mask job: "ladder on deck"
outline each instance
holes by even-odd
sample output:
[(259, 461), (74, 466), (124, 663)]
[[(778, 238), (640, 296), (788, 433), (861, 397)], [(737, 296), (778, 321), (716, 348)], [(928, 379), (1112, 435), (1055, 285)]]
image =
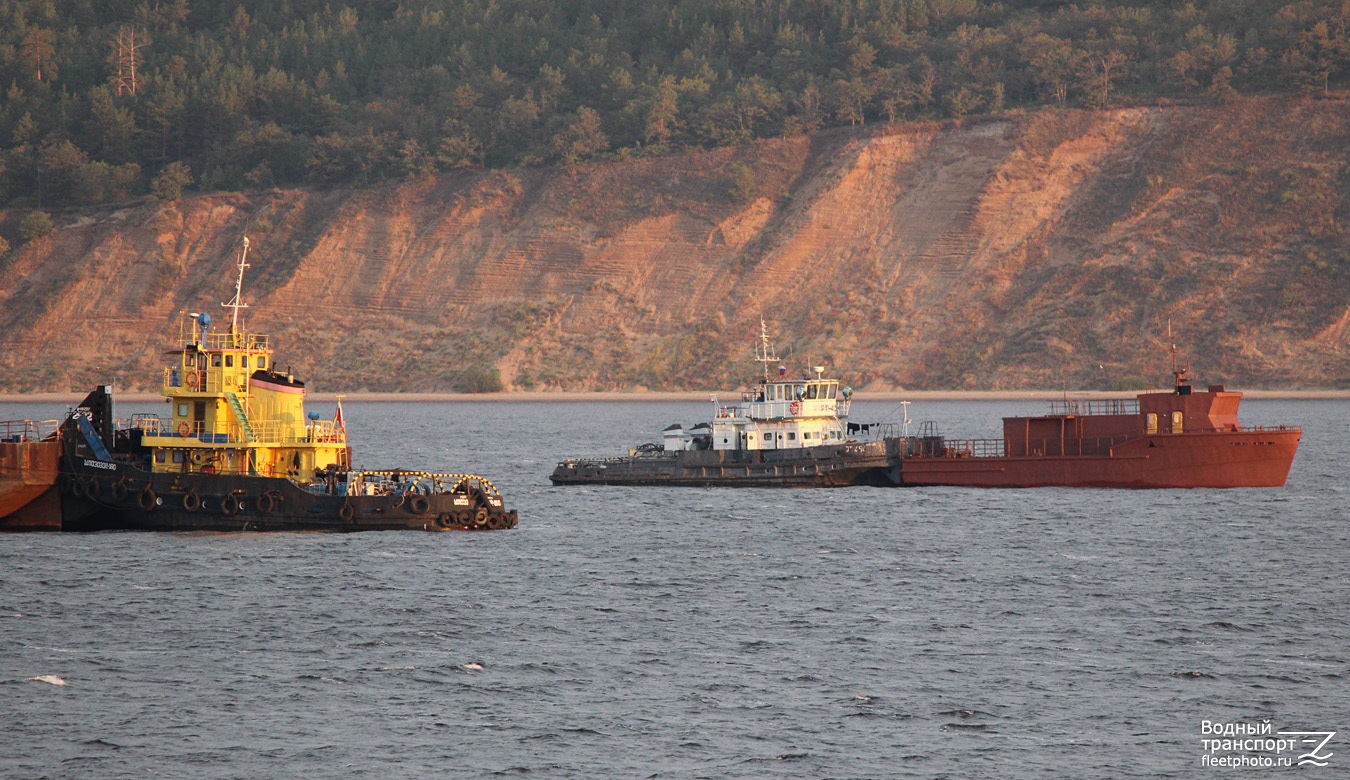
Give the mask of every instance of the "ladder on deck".
[(241, 425), (244, 433), (246, 442), (252, 442), (256, 441), (256, 435), (248, 419), (245, 409), (236, 394), (232, 392), (226, 392), (225, 396), (236, 417)]

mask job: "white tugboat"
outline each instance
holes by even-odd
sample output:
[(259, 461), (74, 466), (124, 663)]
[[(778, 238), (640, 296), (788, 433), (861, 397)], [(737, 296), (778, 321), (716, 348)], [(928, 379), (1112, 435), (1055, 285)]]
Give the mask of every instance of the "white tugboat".
[[(763, 364), (763, 376), (756, 388), (742, 393), (740, 403), (723, 403), (713, 396), (713, 419), (686, 429), (677, 424), (665, 429), (662, 444), (644, 444), (630, 451), (628, 457), (567, 459), (557, 465), (550, 478), (554, 484), (786, 487), (870, 485), (887, 486), (899, 484), (898, 453), (887, 451), (901, 444), (893, 425), (848, 423), (852, 392), (818, 366), (805, 378), (787, 378), (788, 371), (771, 347), (765, 323), (761, 319), (761, 344), (754, 359)], [(779, 364), (777, 378), (770, 378), (769, 365)], [(856, 434), (867, 434), (870, 440), (858, 441)]]

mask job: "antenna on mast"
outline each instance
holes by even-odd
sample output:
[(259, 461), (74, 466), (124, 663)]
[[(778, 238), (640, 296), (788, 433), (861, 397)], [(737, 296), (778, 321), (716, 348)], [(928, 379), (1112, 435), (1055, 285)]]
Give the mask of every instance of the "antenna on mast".
[(239, 309), (249, 307), (241, 301), (242, 282), (244, 271), (249, 266), (246, 262), (249, 245), (249, 239), (244, 235), (243, 242), (243, 248), (238, 265), (238, 276), (236, 286), (236, 293), (232, 301), (227, 303), (222, 303), (223, 307), (233, 309), (230, 332), (232, 337), (237, 334)]

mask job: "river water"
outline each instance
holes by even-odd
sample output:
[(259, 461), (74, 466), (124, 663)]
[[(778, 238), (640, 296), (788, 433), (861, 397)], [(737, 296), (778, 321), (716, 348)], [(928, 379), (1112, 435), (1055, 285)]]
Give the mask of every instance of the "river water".
[[(1241, 415), (1246, 424), (1301, 424), (1306, 433), (1288, 485), (1283, 489), (1211, 491), (872, 489), (805, 490), (551, 487), (546, 475), (562, 456), (618, 454), (674, 423), (706, 419), (707, 403), (348, 403), (345, 410), (359, 466), (471, 471), (490, 477), (520, 514), (520, 528), (496, 533), (0, 535), (0, 778), (483, 778), (1095, 778), (1350, 773), (1349, 402), (1248, 400)], [(1214, 769), (1213, 757), (1279, 760), (1307, 751), (1211, 745), (1214, 731), (1261, 728), (1339, 733), (1324, 748), (1330, 768)], [(936, 419), (950, 436), (994, 436), (1002, 414), (1042, 412), (1043, 402), (926, 402), (910, 408), (915, 420)], [(64, 408), (5, 403), (0, 418), (58, 416)], [(893, 403), (857, 402), (854, 420), (897, 419)], [(126, 405), (118, 412), (162, 411), (162, 405)]]

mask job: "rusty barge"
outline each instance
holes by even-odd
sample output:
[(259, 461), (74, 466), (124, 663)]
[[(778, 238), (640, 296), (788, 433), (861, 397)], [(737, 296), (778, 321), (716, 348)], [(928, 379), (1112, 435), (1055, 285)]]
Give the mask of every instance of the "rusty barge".
[(901, 486), (1193, 488), (1279, 487), (1285, 485), (1301, 439), (1301, 428), (1290, 426), (1241, 426), (1236, 415), (1242, 394), (1217, 385), (1200, 392), (1183, 385), (1172, 391), (1141, 393), (1135, 399), (1073, 400), (1054, 401), (1049, 415), (1005, 418), (1002, 439), (946, 439), (932, 430), (909, 442), (900, 464)]

